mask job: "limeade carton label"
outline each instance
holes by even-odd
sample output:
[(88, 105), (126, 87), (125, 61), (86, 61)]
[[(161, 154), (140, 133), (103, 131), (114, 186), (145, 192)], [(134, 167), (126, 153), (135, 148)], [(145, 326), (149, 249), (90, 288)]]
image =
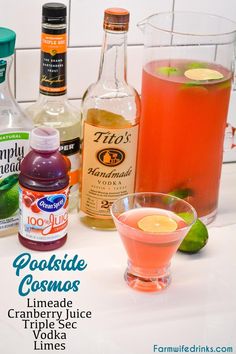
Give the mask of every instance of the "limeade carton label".
[(20, 195), (19, 199), (20, 205), (19, 233), (25, 238), (33, 241), (44, 242), (54, 241), (62, 238), (67, 235), (68, 215), (68, 199), (69, 189), (68, 187), (59, 191), (53, 192), (38, 192), (25, 188), (20, 185)]
[(29, 132), (6, 132), (4, 133), (0, 133), (0, 231), (12, 227), (16, 226), (18, 223), (19, 195), (18, 194), (18, 176), (20, 168), (20, 164), (22, 160), (27, 153), (29, 149)]

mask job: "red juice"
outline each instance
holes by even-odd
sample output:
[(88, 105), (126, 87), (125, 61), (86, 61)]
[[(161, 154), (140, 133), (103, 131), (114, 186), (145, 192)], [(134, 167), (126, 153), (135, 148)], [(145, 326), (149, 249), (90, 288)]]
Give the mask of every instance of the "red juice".
[(62, 246), (66, 242), (67, 236), (68, 212), (69, 177), (68, 174), (68, 165), (64, 158), (59, 151), (59, 134), (57, 130), (52, 128), (43, 127), (34, 129), (31, 134), (31, 150), (22, 161), (20, 168), (19, 182), (20, 186), (20, 204), (19, 241), (26, 247), (34, 250), (47, 251), (55, 249)]
[[(137, 269), (139, 274), (143, 276), (150, 276), (151, 272), (168, 266), (172, 257), (177, 250), (182, 240), (185, 236), (187, 231), (186, 224), (183, 219), (178, 216), (174, 213), (163, 209), (144, 207), (130, 210), (121, 214), (118, 219), (120, 222), (117, 226), (122, 240), (133, 268)], [(175, 222), (176, 226), (172, 231), (150, 232), (143, 231), (137, 223), (149, 216), (163, 216), (167, 219), (168, 225)]]
[[(199, 216), (214, 215), (216, 211), (223, 153), (223, 144), (231, 85), (231, 74), (229, 70), (217, 64), (195, 62), (188, 60), (161, 60), (150, 62), (144, 66), (142, 82), (142, 116), (140, 126), (139, 145), (136, 184), (136, 191), (141, 192), (148, 191), (168, 193), (177, 190), (185, 189), (189, 191), (188, 201), (196, 208)], [(184, 74), (188, 69), (201, 67), (219, 72), (223, 76), (219, 79), (203, 80), (195, 80), (187, 78)]]

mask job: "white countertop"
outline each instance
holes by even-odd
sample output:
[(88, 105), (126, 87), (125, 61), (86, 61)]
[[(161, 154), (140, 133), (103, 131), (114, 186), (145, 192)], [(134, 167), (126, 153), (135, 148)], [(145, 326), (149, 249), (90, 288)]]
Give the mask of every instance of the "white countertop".
[[(49, 258), (52, 253), (63, 258), (64, 254), (72, 255), (77, 254), (88, 263), (87, 269), (79, 274), (80, 289), (77, 293), (59, 294), (48, 293), (30, 294), (30, 298), (49, 299), (60, 299), (66, 296), (74, 302), (72, 307), (92, 311), (92, 319), (79, 320), (79, 328), (68, 332), (66, 348), (63, 352), (73, 354), (146, 354), (153, 353), (153, 345), (166, 346), (192, 345), (225, 346), (233, 346), (236, 353), (236, 337), (235, 333), (236, 317), (236, 163), (223, 164), (218, 217), (209, 227), (209, 242), (201, 253), (194, 255), (177, 254), (172, 263), (172, 282), (169, 288), (161, 293), (142, 293), (130, 289), (123, 280), (123, 275), (126, 265), (126, 255), (117, 232), (91, 231), (79, 223), (79, 215), (75, 214), (70, 217), (69, 237), (65, 246), (55, 252), (50, 253), (31, 252), (32, 257), (38, 259)], [(19, 243), (15, 235), (0, 239), (0, 275), (1, 289), (0, 316), (0, 354), (15, 354), (20, 345), (20, 354), (31, 354), (44, 352), (33, 350), (33, 333), (29, 330), (24, 330), (20, 320), (7, 318), (7, 311), (10, 307), (20, 310), (26, 310), (26, 299), (17, 294), (19, 279), (15, 274), (12, 263), (16, 256), (23, 252), (28, 252)], [(55, 272), (33, 272), (36, 279), (76, 279), (77, 274), (64, 272), (55, 275)]]

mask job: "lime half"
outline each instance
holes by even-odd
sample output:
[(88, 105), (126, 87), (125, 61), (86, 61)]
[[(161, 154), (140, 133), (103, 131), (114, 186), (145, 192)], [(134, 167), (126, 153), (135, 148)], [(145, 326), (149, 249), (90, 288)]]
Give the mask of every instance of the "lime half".
[[(196, 253), (202, 249), (206, 244), (208, 240), (208, 231), (206, 227), (202, 222), (201, 220), (197, 219), (184, 239), (178, 249), (179, 251), (187, 253)], [(183, 215), (189, 213), (182, 213), (182, 215), (178, 215), (183, 218), (186, 222), (190, 222), (188, 215)]]
[(15, 213), (19, 206), (18, 188), (18, 183), (15, 183), (15, 185), (11, 186), (8, 190), (0, 191), (0, 219), (2, 219), (7, 218), (11, 216)]
[(164, 67), (159, 67), (155, 69), (156, 73), (159, 74), (166, 76), (180, 76), (181, 74), (181, 70), (178, 68), (176, 67), (166, 66)]
[(195, 69), (190, 69), (184, 72), (185, 77), (189, 78), (188, 79), (200, 81), (217, 80), (224, 78), (224, 75), (221, 73), (219, 71), (206, 68), (193, 68)]

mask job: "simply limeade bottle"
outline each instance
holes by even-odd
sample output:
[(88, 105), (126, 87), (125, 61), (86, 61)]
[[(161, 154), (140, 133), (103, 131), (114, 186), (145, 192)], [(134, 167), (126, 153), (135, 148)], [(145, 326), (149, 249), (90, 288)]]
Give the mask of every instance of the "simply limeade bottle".
[(18, 197), (18, 178), (20, 163), (29, 150), (29, 133), (32, 128), (32, 124), (28, 118), (23, 113), (12, 95), (9, 83), (9, 73), (13, 58), (16, 34), (10, 29), (0, 27), (0, 237), (17, 232), (18, 226), (18, 210), (19, 206)]
[(42, 127), (33, 129), (30, 143), (32, 149), (23, 160), (21, 164), (19, 179), (20, 187), (20, 202), (19, 239), (22, 244), (28, 248), (35, 250), (47, 251), (55, 249), (62, 246), (65, 242), (67, 237), (68, 211), (69, 180), (68, 171), (68, 165), (65, 159), (59, 152), (59, 133), (56, 129), (48, 127)]

